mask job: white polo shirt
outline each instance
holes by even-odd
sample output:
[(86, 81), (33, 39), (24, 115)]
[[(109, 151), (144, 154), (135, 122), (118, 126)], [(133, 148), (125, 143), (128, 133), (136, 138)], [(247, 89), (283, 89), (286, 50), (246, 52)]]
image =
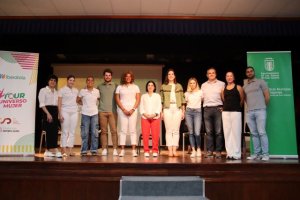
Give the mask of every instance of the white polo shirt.
[(125, 109), (129, 110), (132, 109), (135, 104), (136, 100), (136, 94), (141, 92), (138, 86), (134, 84), (131, 84), (127, 85), (123, 84), (118, 86), (115, 93), (120, 95), (120, 101)]
[(67, 86), (65, 86), (59, 90), (58, 93), (58, 97), (61, 97), (62, 99), (62, 108), (61, 106), (62, 111), (67, 112), (77, 112), (78, 110), (78, 106), (76, 100), (77, 97), (79, 92), (77, 88), (70, 88)]
[(46, 87), (41, 89), (38, 96), (39, 102), (39, 106), (40, 108), (46, 106), (57, 106), (58, 104), (58, 94), (56, 89), (52, 92), (50, 88), (47, 85)]
[(221, 97), (221, 93), (225, 86), (225, 83), (221, 81), (217, 80), (213, 81), (206, 81), (206, 82), (202, 84), (201, 89), (203, 93), (203, 107), (210, 107), (223, 105), (223, 103)]
[(80, 97), (82, 101), (82, 109), (81, 113), (88, 116), (92, 116), (98, 114), (98, 106), (97, 104), (100, 97), (99, 89), (93, 88), (93, 90), (83, 89), (80, 90), (78, 97)]

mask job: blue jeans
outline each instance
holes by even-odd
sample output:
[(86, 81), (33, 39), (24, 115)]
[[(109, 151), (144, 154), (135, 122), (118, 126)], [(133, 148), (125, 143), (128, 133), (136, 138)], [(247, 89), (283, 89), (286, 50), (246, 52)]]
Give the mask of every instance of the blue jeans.
[(81, 134), (82, 142), (81, 153), (87, 153), (89, 145), (89, 143), (88, 145), (90, 135), (91, 135), (90, 144), (90, 151), (91, 153), (95, 153), (97, 152), (98, 144), (98, 131), (99, 127), (98, 120), (98, 114), (92, 116), (88, 116), (83, 114), (80, 116), (82, 117), (81, 122)]
[(190, 108), (188, 108), (186, 109), (185, 118), (187, 120), (185, 120), (189, 133), (189, 139), (191, 147), (194, 148), (196, 147), (199, 148), (201, 147), (201, 138), (200, 134), (201, 126), (202, 121), (201, 108), (194, 109)]
[(250, 130), (252, 136), (252, 140), (254, 149), (254, 154), (258, 155), (262, 154), (263, 155), (268, 155), (269, 153), (268, 151), (269, 147), (268, 143), (268, 139), (265, 127), (266, 127), (266, 122), (267, 114), (266, 109), (255, 109), (257, 110), (252, 110), (247, 112), (246, 115), (246, 121)]
[(204, 107), (204, 120), (207, 136), (207, 151), (209, 151), (213, 152), (214, 150), (218, 152), (221, 152), (223, 147), (223, 143), (222, 124), (222, 112), (221, 107), (216, 106), (214, 107)]

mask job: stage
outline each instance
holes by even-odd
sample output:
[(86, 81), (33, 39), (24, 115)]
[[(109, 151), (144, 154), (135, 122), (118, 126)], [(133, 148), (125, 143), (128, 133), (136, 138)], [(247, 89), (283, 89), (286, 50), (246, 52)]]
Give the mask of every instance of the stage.
[(207, 198), (212, 199), (299, 199), (300, 177), (300, 165), (298, 159), (272, 159), (269, 161), (249, 161), (244, 159), (236, 161), (226, 160), (225, 155), (223, 159), (205, 158), (190, 158), (186, 150), (184, 155), (181, 151), (179, 157), (168, 157), (166, 151), (162, 151), (160, 156), (156, 158), (151, 157), (145, 158), (142, 153), (139, 157), (131, 157), (131, 149), (127, 149), (125, 157), (121, 158), (112, 156), (112, 149), (109, 156), (89, 156), (81, 157), (77, 151), (77, 156), (62, 158), (43, 158), (43, 154), (37, 154), (33, 157), (0, 157), (0, 185), (1, 199), (39, 199), (47, 200), (60, 199), (65, 200), (69, 199), (110, 200), (117, 200), (119, 196), (119, 183), (121, 176), (199, 176), (205, 179), (205, 193)]

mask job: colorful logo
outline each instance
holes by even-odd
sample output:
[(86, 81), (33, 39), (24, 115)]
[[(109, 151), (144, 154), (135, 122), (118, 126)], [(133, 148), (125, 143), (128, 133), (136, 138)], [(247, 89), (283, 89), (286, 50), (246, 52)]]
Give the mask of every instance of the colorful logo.
[(0, 79), (9, 80), (26, 80), (26, 77), (24, 76), (14, 75), (0, 74)]
[(4, 89), (0, 90), (0, 106), (2, 103), (4, 109), (5, 108), (17, 108), (22, 107), (23, 104), (27, 103), (27, 99), (24, 97), (26, 96), (25, 93), (21, 92), (15, 92), (17, 93), (9, 92), (4, 93)]

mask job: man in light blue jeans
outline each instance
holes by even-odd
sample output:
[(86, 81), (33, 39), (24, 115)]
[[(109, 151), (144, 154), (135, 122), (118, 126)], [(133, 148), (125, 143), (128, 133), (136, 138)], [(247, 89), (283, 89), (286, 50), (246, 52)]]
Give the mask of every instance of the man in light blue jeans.
[(253, 160), (260, 160), (260, 159), (265, 161), (269, 160), (269, 151), (268, 138), (265, 127), (266, 127), (267, 112), (266, 109), (270, 99), (270, 95), (268, 87), (265, 81), (261, 79), (255, 79), (255, 72), (253, 67), (250, 66), (246, 68), (246, 72), (247, 80), (244, 85), (243, 88), (245, 92), (245, 99), (247, 106), (246, 121), (250, 130), (252, 136), (252, 140), (254, 148), (254, 154), (246, 159)]

